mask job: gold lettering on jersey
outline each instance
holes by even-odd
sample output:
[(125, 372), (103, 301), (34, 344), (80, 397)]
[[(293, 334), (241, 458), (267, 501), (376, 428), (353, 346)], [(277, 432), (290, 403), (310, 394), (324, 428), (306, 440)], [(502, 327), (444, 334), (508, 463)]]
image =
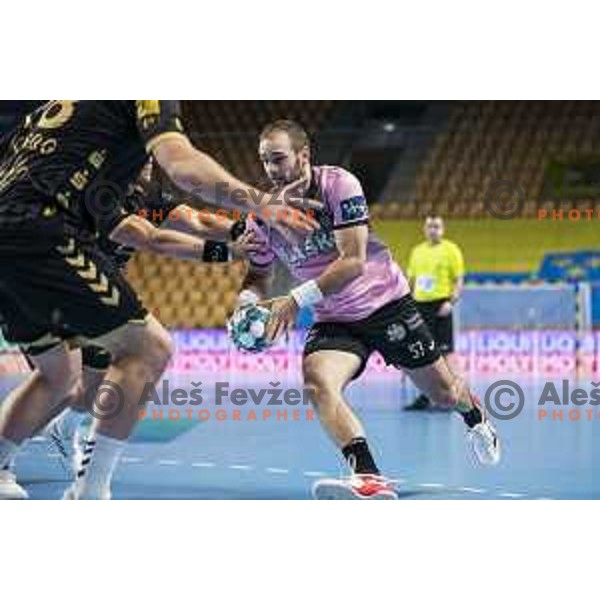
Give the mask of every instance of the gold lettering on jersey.
[(20, 158), (7, 169), (0, 171), (0, 193), (5, 190), (16, 181), (24, 177), (28, 174), (27, 158)]
[(44, 140), (43, 134), (37, 133), (29, 133), (25, 138), (22, 145), (22, 149), (33, 151), (35, 151), (38, 147)]
[(107, 155), (107, 149), (103, 149), (101, 150), (96, 150), (91, 153), (88, 158), (88, 162), (97, 170), (100, 170), (106, 159)]
[(73, 115), (75, 107), (75, 101), (59, 100), (50, 102), (42, 114), (37, 124), (37, 126), (43, 129), (56, 129), (62, 127)]
[(45, 138), (41, 133), (29, 133), (24, 139), (21, 146), (21, 150), (25, 150), (33, 152), (38, 152), (43, 155), (48, 155), (53, 153), (56, 149), (58, 143), (55, 138)]
[(78, 171), (74, 173), (70, 179), (71, 184), (78, 190), (81, 191), (88, 185), (89, 181), (89, 173), (86, 169), (81, 171)]
[(48, 155), (52, 154), (56, 150), (58, 143), (55, 138), (51, 138), (42, 142), (39, 149), (40, 150), (40, 154), (44, 155)]
[(69, 202), (70, 194), (69, 192), (65, 193), (59, 192), (56, 197), (56, 199), (58, 202), (63, 208), (68, 209), (70, 204)]

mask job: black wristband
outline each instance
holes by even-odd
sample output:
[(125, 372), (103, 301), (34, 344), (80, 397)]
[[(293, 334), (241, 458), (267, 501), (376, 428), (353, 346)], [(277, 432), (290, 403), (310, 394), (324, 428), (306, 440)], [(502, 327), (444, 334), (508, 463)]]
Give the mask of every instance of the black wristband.
[(227, 243), (218, 241), (206, 240), (204, 246), (202, 257), (202, 262), (228, 262), (230, 259), (230, 252)]

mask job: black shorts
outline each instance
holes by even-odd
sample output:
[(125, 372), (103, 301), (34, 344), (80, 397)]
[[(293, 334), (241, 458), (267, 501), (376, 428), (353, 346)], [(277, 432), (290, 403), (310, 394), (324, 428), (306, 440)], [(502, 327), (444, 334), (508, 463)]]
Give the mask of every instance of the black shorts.
[(33, 230), (20, 233), (9, 253), (0, 247), (0, 312), (3, 335), (7, 341), (21, 346), (23, 351), (32, 355), (39, 354), (65, 340), (81, 338), (94, 339), (106, 334), (130, 321), (144, 320), (147, 313), (137, 296), (112, 261), (93, 244), (79, 241), (70, 236), (45, 236)]
[(109, 351), (99, 346), (93, 344), (89, 344), (82, 347), (81, 351), (82, 355), (82, 366), (85, 368), (92, 369), (98, 371), (107, 371), (112, 361), (112, 356)]
[(440, 300), (425, 302), (417, 302), (417, 306), (434, 337), (442, 355), (451, 354), (454, 350), (454, 342), (453, 321), (452, 312), (450, 315), (443, 317), (438, 316), (438, 312), (440, 308), (448, 299), (442, 299)]
[(408, 295), (398, 300), (388, 303), (363, 320), (352, 322), (320, 322), (313, 325), (308, 333), (304, 349), (304, 357), (322, 350), (333, 350), (355, 354), (361, 359), (361, 365), (354, 378), (358, 378), (365, 369), (369, 356), (375, 351), (379, 352), (387, 363), (398, 368), (415, 369), (432, 364), (441, 356), (433, 337), (420, 314), (412, 297)]

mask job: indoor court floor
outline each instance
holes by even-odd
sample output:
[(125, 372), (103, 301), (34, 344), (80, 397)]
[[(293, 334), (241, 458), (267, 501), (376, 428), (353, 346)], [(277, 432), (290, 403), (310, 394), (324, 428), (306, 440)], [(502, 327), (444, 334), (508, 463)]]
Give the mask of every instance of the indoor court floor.
[[(594, 464), (600, 459), (599, 410), (594, 409), (592, 421), (586, 417), (574, 422), (567, 417), (571, 407), (563, 407), (563, 420), (539, 419), (537, 402), (544, 382), (528, 377), (519, 382), (525, 393), (525, 407), (516, 419), (495, 421), (503, 443), (503, 460), (498, 467), (486, 468), (475, 465), (467, 446), (462, 421), (454, 414), (404, 412), (401, 408), (413, 398), (415, 391), (398, 377), (387, 375), (367, 375), (350, 387), (349, 398), (363, 420), (381, 468), (387, 476), (396, 480), (401, 500), (422, 499), (600, 499), (600, 478), (595, 475)], [(310, 499), (311, 486), (318, 477), (342, 475), (344, 469), (336, 451), (309, 412), (310, 406), (252, 407), (250, 402), (239, 408), (227, 403), (217, 407), (211, 394), (204, 392), (202, 406), (165, 407), (149, 406), (122, 458), (113, 485), (113, 499)], [(29, 443), (17, 460), (17, 475), (33, 499), (58, 499), (70, 481), (56, 453), (43, 437), (37, 437)], [(256, 379), (251, 382), (238, 376), (237, 385), (250, 389), (269, 388), (269, 379)], [(4, 376), (0, 389), (2, 398), (18, 380)], [(264, 410), (287, 411), (287, 419), (262, 416)], [(491, 381), (471, 381), (482, 397)], [(190, 380), (178, 379), (177, 386), (190, 388)], [(175, 407), (179, 412), (179, 420), (168, 414)], [(151, 412), (163, 408), (163, 420)], [(221, 409), (224, 419), (218, 421), (216, 410)], [(203, 413), (203, 421), (198, 418), (199, 409), (211, 413)], [(192, 410), (189, 421), (185, 410)], [(252, 409), (257, 420), (250, 420)], [(203, 388), (209, 389), (208, 377)]]

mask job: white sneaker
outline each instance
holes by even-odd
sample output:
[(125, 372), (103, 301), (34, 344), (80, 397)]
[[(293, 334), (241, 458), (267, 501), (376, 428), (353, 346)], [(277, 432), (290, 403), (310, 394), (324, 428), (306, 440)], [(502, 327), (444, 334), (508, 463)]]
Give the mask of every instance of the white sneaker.
[(15, 473), (8, 469), (2, 469), (0, 472), (0, 500), (26, 500), (29, 496), (25, 489), (20, 486), (17, 482)]
[(480, 464), (488, 466), (492, 466), (498, 464), (501, 458), (501, 447), (499, 438), (495, 429), (491, 422), (484, 416), (484, 420), (480, 423), (469, 429), (467, 433), (468, 439), (475, 455)]
[(101, 488), (97, 488), (93, 490), (85, 489), (82, 480), (76, 480), (64, 493), (62, 499), (65, 500), (111, 500), (111, 491), (109, 486), (105, 486)]
[(45, 433), (49, 439), (51, 446), (56, 449), (60, 456), (59, 460), (67, 473), (74, 478), (79, 470), (83, 457), (83, 441), (80, 434), (77, 430), (70, 432), (62, 425), (60, 419), (56, 419), (48, 425)]
[(369, 475), (354, 475), (348, 478), (336, 479), (322, 479), (315, 482), (312, 489), (313, 497), (318, 500), (398, 500), (398, 495), (392, 481), (388, 480), (381, 476)]

